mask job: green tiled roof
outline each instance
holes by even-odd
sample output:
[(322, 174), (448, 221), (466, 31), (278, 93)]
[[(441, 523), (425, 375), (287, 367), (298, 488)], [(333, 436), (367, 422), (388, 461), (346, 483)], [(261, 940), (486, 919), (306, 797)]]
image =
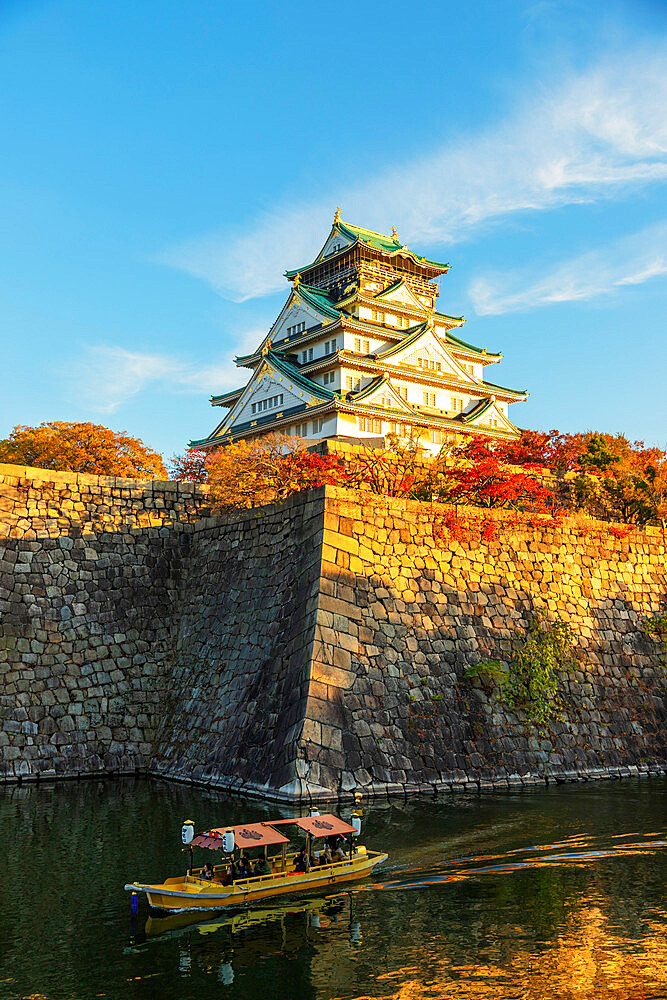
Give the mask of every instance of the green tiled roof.
[(512, 389), (484, 380), (484, 386), (492, 389), (496, 389), (521, 396), (528, 396), (528, 391), (524, 389), (525, 390), (516, 390)]
[(488, 397), (481, 400), (469, 413), (460, 415), (462, 422), (467, 423), (476, 418), (483, 415), (493, 404), (492, 398)]
[(455, 336), (449, 331), (446, 332), (446, 341), (451, 342), (456, 345), (479, 355), (494, 358), (503, 356), (498, 352), (490, 352), (470, 344)]
[(338, 319), (340, 316), (340, 311), (336, 309), (330, 297), (324, 290), (302, 283), (297, 286), (296, 292), (309, 304), (324, 315), (326, 315), (333, 319)]
[[(335, 254), (330, 255), (327, 260), (346, 252), (350, 247), (358, 242), (362, 242), (386, 254), (395, 255), (401, 253), (409, 255), (417, 262), (442, 272), (448, 269), (450, 265), (446, 263), (434, 261), (420, 256), (403, 246), (398, 238), (389, 237), (361, 227), (339, 221), (334, 223), (334, 229), (352, 243)], [(318, 264), (321, 260), (316, 260), (305, 266), (285, 272), (287, 278), (293, 278), (296, 274), (305, 272)]]
[(377, 390), (380, 386), (389, 380), (383, 376), (378, 376), (370, 382), (369, 385), (358, 391), (354, 394), (353, 398), (355, 402), (362, 400)]
[(442, 318), (459, 322), (465, 322), (464, 316), (455, 316), (436, 311), (435, 312), (435, 316), (442, 317)]
[(383, 359), (389, 357), (394, 354), (419, 341), (419, 340), (427, 328), (427, 323), (425, 322), (418, 325), (413, 332), (409, 334), (396, 344), (375, 353), (376, 359)]
[(280, 372), (302, 388), (311, 393), (318, 396), (323, 399), (330, 400), (336, 398), (336, 393), (314, 382), (304, 375), (281, 355), (270, 350), (266, 357), (267, 361), (275, 366)]
[(228, 399), (232, 399), (239, 396), (245, 388), (245, 385), (239, 388), (216, 396), (211, 396), (211, 401), (212, 405), (217, 405), (223, 400)]
[[(378, 358), (386, 358), (412, 344), (416, 343), (427, 329), (427, 323), (425, 322), (420, 324), (409, 334), (396, 344), (374, 355)], [(481, 356), (492, 357), (500, 357), (500, 354), (493, 354), (486, 352), (479, 348), (469, 344), (454, 336), (448, 330), (444, 336), (434, 331), (436, 337), (437, 337), (445, 343), (452, 343), (454, 346), (458, 346), (477, 354)], [(364, 322), (356, 320), (354, 322)]]

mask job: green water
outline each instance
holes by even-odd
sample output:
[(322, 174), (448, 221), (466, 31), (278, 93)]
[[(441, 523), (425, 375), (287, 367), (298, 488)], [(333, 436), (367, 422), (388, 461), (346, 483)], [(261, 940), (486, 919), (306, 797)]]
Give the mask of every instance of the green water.
[(179, 927), (150, 920), (144, 903), (133, 928), (124, 883), (135, 879), (154, 881), (183, 870), (179, 831), (184, 818), (193, 818), (198, 828), (277, 816), (276, 809), (174, 784), (129, 780), (12, 787), (0, 793), (0, 998), (19, 998), (184, 998), (319, 998), (546, 998), (667, 997), (666, 783), (663, 779), (591, 783), (536, 790), (391, 802), (365, 808), (364, 837), (369, 846), (389, 851), (390, 861), (368, 884), (332, 899), (293, 898), (284, 906), (205, 918), (208, 922)]

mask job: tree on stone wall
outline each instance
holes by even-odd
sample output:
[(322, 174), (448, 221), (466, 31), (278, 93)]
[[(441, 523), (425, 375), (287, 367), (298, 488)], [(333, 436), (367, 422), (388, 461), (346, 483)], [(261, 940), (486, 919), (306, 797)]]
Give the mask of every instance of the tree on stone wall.
[(181, 455), (173, 455), (170, 464), (170, 473), (173, 480), (187, 481), (200, 484), (208, 482), (208, 463), (212, 453), (205, 450), (190, 447)]
[(414, 433), (408, 437), (391, 434), (386, 435), (384, 448), (361, 445), (357, 447), (347, 463), (349, 477), (348, 484), (381, 495), (422, 499), (430, 498), (430, 485), (439, 464), (437, 460), (425, 461), (425, 451), (419, 440), (424, 428), (415, 428)]
[(554, 494), (529, 474), (538, 469), (534, 465), (526, 466), (526, 471), (514, 471), (502, 463), (492, 443), (481, 439), (472, 439), (469, 443), (454, 451), (454, 463), (441, 467), (433, 492), (438, 499), (457, 504), (463, 504), (487, 508), (500, 508), (542, 513), (552, 509)]
[(207, 463), (210, 494), (213, 509), (220, 513), (249, 508), (279, 501), (304, 490), (327, 484), (345, 485), (348, 476), (336, 456), (324, 456), (308, 452), (302, 439), (279, 434), (271, 434), (257, 439), (233, 442), (215, 451)]
[(133, 478), (166, 478), (167, 474), (161, 456), (145, 446), (141, 440), (90, 422), (76, 422), (50, 421), (35, 427), (17, 425), (8, 438), (0, 441), (0, 462), (25, 465), (57, 471), (66, 471)]

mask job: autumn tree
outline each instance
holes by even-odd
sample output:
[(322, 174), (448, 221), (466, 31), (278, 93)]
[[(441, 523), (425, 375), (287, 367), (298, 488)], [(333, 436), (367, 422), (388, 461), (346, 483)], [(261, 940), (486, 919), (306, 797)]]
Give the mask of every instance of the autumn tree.
[(537, 471), (537, 466), (527, 466), (528, 471), (515, 472), (502, 463), (493, 443), (480, 439), (473, 439), (454, 451), (455, 464), (441, 469), (438, 482), (434, 492), (438, 499), (457, 504), (466, 504), (487, 508), (500, 508), (533, 512), (547, 512), (553, 507), (554, 494), (528, 473), (532, 470)]
[(190, 447), (181, 455), (173, 455), (170, 464), (170, 472), (173, 479), (201, 484), (208, 481), (208, 463), (211, 457), (211, 453), (205, 450)]
[(429, 485), (435, 468), (432, 462), (430, 471), (424, 460), (424, 449), (420, 442), (421, 428), (415, 428), (410, 436), (387, 434), (384, 447), (378, 448), (361, 444), (348, 461), (348, 484), (377, 494), (398, 497), (427, 498), (421, 494), (429, 492)]
[(306, 444), (302, 439), (279, 434), (272, 434), (250, 440), (233, 442), (215, 451), (207, 463), (209, 484), (213, 509), (220, 513), (249, 508), (279, 501), (303, 490), (326, 484), (343, 484), (347, 476), (338, 458), (315, 454), (306, 450)]
[(141, 440), (93, 423), (52, 421), (34, 427), (19, 425), (15, 427), (8, 438), (0, 441), (0, 461), (59, 471), (67, 471), (133, 478), (166, 478), (167, 474), (160, 455), (146, 447)]

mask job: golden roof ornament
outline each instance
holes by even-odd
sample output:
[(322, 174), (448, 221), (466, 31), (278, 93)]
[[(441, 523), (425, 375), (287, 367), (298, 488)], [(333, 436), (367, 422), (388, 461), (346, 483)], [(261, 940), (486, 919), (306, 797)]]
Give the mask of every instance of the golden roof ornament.
[(337, 206), (337, 208), (334, 217), (334, 223), (337, 223), (341, 221), (341, 217), (340, 206)]
[(293, 280), (293, 287), (296, 287), (295, 288), (299, 286), (301, 282), (301, 277), (299, 272), (298, 271)]
[(398, 236), (397, 231), (395, 226), (392, 226), (392, 235), (394, 239), (394, 240), (398, 241)]
[(272, 339), (268, 338), (262, 349), (262, 357), (266, 357), (271, 349), (271, 340)]

